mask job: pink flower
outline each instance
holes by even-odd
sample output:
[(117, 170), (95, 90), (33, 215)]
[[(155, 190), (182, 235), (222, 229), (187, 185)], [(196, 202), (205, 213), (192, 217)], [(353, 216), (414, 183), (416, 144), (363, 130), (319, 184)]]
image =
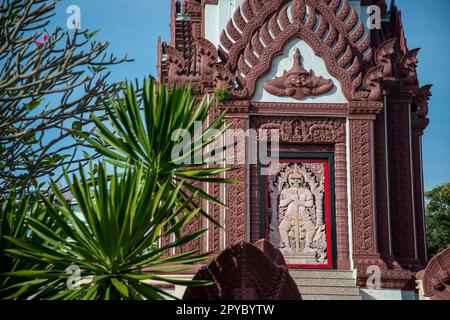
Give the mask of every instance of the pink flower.
[(39, 46), (44, 45), (47, 40), (48, 40), (49, 36), (46, 34), (45, 33), (42, 40), (36, 40), (38, 39), (33, 40), (34, 43)]

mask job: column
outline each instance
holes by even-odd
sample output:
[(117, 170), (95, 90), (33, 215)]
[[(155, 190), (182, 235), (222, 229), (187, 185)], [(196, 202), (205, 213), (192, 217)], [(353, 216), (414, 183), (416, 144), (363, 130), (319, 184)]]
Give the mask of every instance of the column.
[(387, 107), (389, 111), (388, 118), (388, 135), (389, 139), (388, 144), (389, 159), (390, 205), (393, 253), (396, 259), (401, 265), (408, 266), (420, 264), (421, 263), (417, 260), (415, 211), (414, 202), (414, 185), (412, 179), (413, 173), (412, 168), (411, 121), (411, 110), (412, 96), (404, 94), (400, 96), (388, 97), (388, 102)]
[(374, 151), (374, 122), (376, 115), (350, 115), (350, 155), (352, 207), (353, 243), (353, 256), (355, 265), (358, 270), (358, 275), (365, 275), (366, 272), (365, 267), (369, 265), (374, 265), (383, 264), (377, 249), (375, 206)]

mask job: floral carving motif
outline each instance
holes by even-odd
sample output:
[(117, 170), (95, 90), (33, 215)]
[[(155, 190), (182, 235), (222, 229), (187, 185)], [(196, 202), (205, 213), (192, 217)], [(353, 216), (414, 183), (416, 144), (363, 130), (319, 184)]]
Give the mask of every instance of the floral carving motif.
[(196, 42), (197, 54), (198, 67), (201, 74), (205, 76), (213, 74), (214, 70), (214, 65), (216, 64), (218, 57), (217, 50), (213, 44), (209, 41), (203, 38), (199, 38)]
[(371, 131), (372, 129), (370, 120), (351, 120), (352, 141), (351, 146), (352, 168), (352, 210), (355, 214), (353, 215), (355, 254), (366, 254), (375, 253), (373, 191), (372, 161), (371, 154)]
[(163, 43), (163, 47), (167, 54), (168, 72), (168, 78), (171, 79), (175, 79), (183, 74), (183, 72), (185, 68), (185, 60), (182, 53), (178, 50), (170, 46), (169, 46), (165, 43)]
[[(229, 208), (227, 211), (225, 222), (226, 236), (227, 241), (226, 246), (236, 244), (239, 242), (248, 240), (248, 222), (247, 215), (243, 213), (247, 212), (247, 188), (246, 165), (236, 165), (231, 166), (234, 170), (227, 172), (227, 178), (230, 179), (240, 181), (238, 184), (230, 184), (227, 188), (227, 192), (226, 203)], [(241, 129), (246, 130), (246, 118), (227, 118), (226, 122), (230, 125), (231, 128), (237, 130)]]
[(284, 143), (311, 143), (326, 144), (345, 143), (345, 120), (337, 118), (307, 118), (291, 117), (287, 119), (283, 117), (259, 117), (254, 120), (254, 126), (263, 129), (280, 129), (280, 140)]

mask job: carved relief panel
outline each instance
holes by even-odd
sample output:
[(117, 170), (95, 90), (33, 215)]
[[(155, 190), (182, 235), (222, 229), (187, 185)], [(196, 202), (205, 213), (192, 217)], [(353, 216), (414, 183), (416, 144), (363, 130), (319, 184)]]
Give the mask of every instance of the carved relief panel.
[(323, 78), (322, 76), (316, 76), (312, 70), (308, 71), (303, 68), (301, 60), (301, 54), (299, 49), (297, 48), (294, 55), (293, 67), (288, 71), (285, 70), (282, 76), (269, 80), (264, 83), (264, 89), (273, 95), (283, 97), (289, 96), (299, 100), (309, 96), (319, 96), (332, 90), (334, 86), (332, 80)]
[(288, 265), (293, 268), (315, 267), (322, 268), (331, 268), (332, 264), (331, 251), (331, 226), (329, 190), (329, 164), (327, 159), (281, 159), (277, 173), (265, 178), (266, 230), (266, 236), (271, 243), (282, 251)]

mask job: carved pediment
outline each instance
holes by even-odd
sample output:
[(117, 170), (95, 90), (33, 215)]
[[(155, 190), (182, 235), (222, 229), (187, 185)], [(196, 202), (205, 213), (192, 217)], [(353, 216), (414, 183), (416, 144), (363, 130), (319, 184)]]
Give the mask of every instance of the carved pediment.
[[(220, 36), (219, 55), (222, 62), (229, 70), (233, 74), (235, 85), (232, 91), (233, 96), (237, 98), (248, 98), (254, 95), (258, 80), (268, 73), (275, 57), (284, 51), (286, 44), (297, 37), (307, 43), (325, 63), (328, 72), (337, 79), (347, 100), (367, 100), (369, 93), (361, 88), (365, 72), (364, 65), (373, 60), (370, 38), (356, 12), (349, 4), (348, 0), (341, 1), (337, 0), (324, 1), (298, 0), (287, 1), (283, 0), (262, 1), (263, 5), (253, 5), (257, 2), (245, 0), (235, 13)], [(301, 89), (286, 89), (281, 79), (266, 84), (266, 89), (278, 95), (300, 98), (304, 96), (316, 96), (327, 92), (332, 89), (331, 84), (327, 80), (316, 77), (313, 85), (307, 90), (303, 84)], [(315, 75), (309, 74), (309, 80)]]

